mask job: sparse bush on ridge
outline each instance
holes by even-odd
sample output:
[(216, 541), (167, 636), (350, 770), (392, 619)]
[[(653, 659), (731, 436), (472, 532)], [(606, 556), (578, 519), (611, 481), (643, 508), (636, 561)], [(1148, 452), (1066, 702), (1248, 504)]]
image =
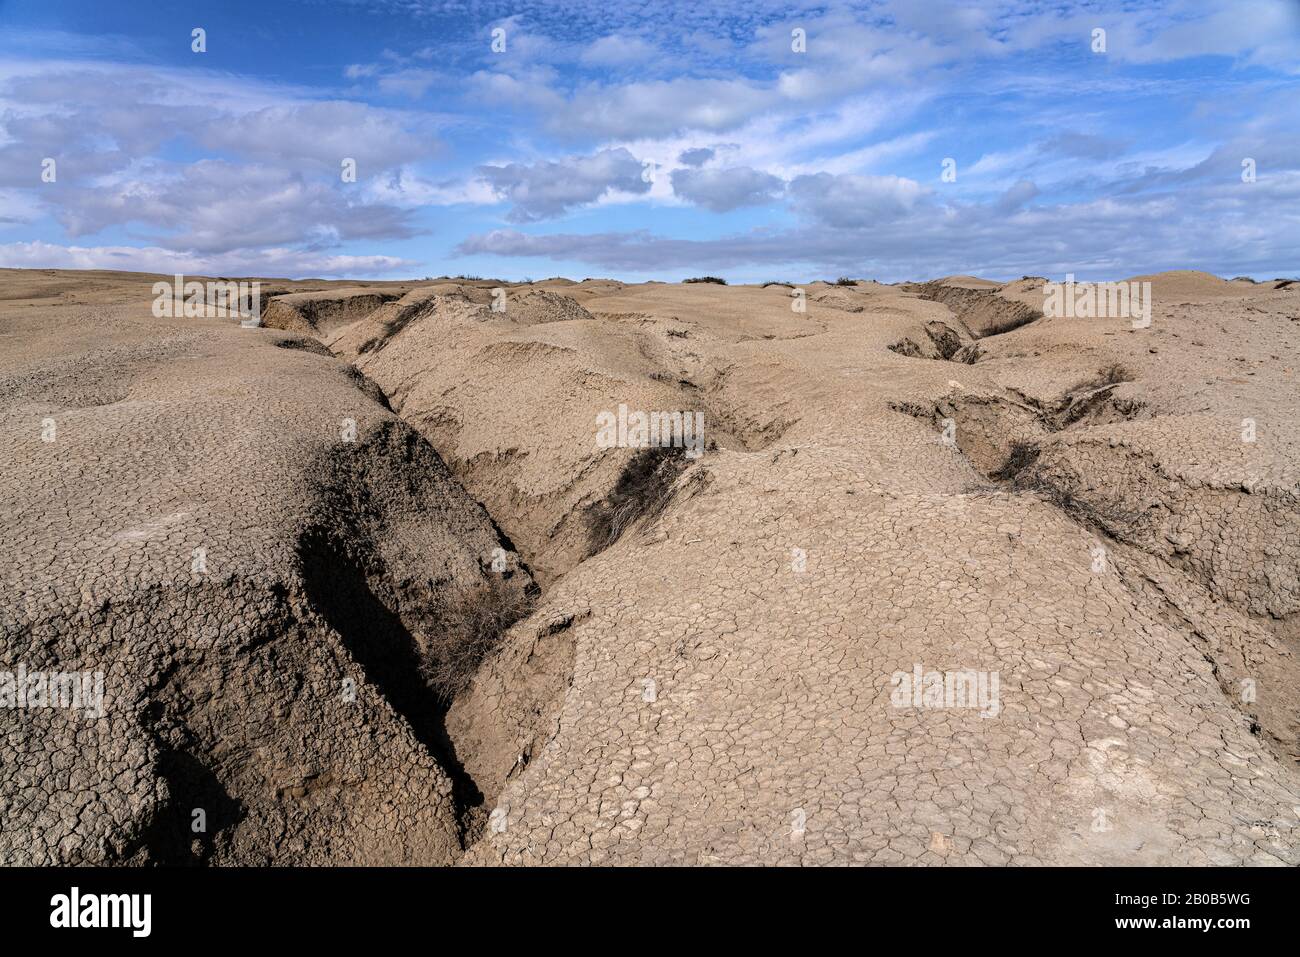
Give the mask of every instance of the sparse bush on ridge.
[(839, 286), (856, 286), (858, 281), (847, 277), (841, 276), (835, 280), (834, 285)]
[(443, 601), (439, 610), (439, 630), (422, 641), (420, 667), (423, 677), (442, 701), (449, 702), (466, 687), (484, 660), (498, 647), (505, 632), (531, 611), (535, 599), (506, 578), (493, 577), (463, 592), (456, 593)]
[(1113, 363), (1098, 371), (1095, 375), (1079, 382), (1067, 391), (1072, 394), (1098, 389), (1110, 385), (1114, 385), (1132, 381), (1133, 376), (1122, 364)]
[(710, 283), (722, 285), (727, 285), (727, 281), (723, 278), (711, 276), (703, 276), (684, 279), (682, 282), (687, 284), (694, 283)]
[(1014, 441), (1011, 445), (1005, 463), (990, 474), (991, 478), (998, 481), (1014, 481), (1030, 466), (1037, 461), (1040, 454), (1040, 448), (1034, 442)]
[(684, 449), (673, 447), (651, 447), (639, 450), (624, 468), (615, 487), (603, 501), (589, 508), (587, 514), (589, 554), (594, 555), (613, 544), (627, 529), (637, 522), (660, 513), (668, 503), (674, 483), (687, 466)]

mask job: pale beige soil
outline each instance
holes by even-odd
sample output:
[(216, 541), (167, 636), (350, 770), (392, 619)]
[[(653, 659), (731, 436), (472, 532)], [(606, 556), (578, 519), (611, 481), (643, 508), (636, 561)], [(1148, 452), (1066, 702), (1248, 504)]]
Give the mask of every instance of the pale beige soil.
[[(0, 270), (0, 462), (7, 533), (0, 551), (0, 668), (104, 669), (107, 715), (98, 722), (56, 711), (0, 710), (0, 862), (380, 863), (1300, 864), (1300, 392), (1300, 284), (1252, 283), (1187, 272), (1152, 275), (1152, 320), (1043, 318), (1043, 279), (999, 283), (963, 276), (919, 284), (805, 285), (807, 312), (793, 312), (790, 288), (592, 281), (364, 283), (263, 281), (266, 328), (244, 329), (233, 319), (153, 319), (149, 275)], [(459, 597), (497, 579), (540, 596), (446, 708), (416, 667)], [(595, 445), (597, 414), (629, 409), (704, 412), (708, 449), (699, 460), (666, 455), (643, 487), (644, 455)], [(993, 712), (891, 703), (891, 675), (924, 670), (997, 672), (1000, 694)], [(597, 520), (628, 500), (655, 504), (610, 541)], [(194, 808), (210, 807), (206, 834), (189, 830)]]

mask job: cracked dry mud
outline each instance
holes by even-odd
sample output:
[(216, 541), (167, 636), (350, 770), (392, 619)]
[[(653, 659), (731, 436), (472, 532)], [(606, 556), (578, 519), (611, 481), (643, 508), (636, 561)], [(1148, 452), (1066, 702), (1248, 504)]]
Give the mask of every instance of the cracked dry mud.
[[(1134, 330), (1129, 320), (1044, 318), (1042, 279), (806, 286), (807, 312), (792, 312), (789, 288), (551, 280), (526, 286), (447, 280), (403, 284), (263, 281), (266, 328), (244, 329), (233, 319), (153, 319), (150, 275), (0, 270), (0, 451), (5, 533), (0, 553), (0, 670), (103, 671), (104, 717), (40, 708), (0, 707), (0, 863), (1300, 864), (1300, 397), (1300, 285), (1171, 272), (1152, 277), (1152, 325)], [(595, 446), (596, 415), (618, 409), (703, 411), (709, 448), (698, 459)], [(454, 687), (435, 686), (427, 667), (483, 594), (518, 619)], [(893, 701), (891, 679), (916, 668), (997, 674), (994, 708), (931, 707)]]

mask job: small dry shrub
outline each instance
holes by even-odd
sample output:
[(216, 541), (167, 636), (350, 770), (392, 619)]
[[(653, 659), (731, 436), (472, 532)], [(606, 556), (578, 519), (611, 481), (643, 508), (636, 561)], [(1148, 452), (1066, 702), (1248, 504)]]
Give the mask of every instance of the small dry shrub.
[(484, 660), (498, 647), (505, 632), (531, 611), (535, 599), (515, 583), (503, 578), (493, 577), (442, 601), (439, 611), (439, 628), (421, 643), (421, 670), (426, 681), (444, 702), (449, 702), (465, 688)]
[(594, 555), (613, 544), (634, 523), (661, 513), (670, 500), (674, 483), (688, 463), (682, 448), (649, 447), (639, 450), (626, 465), (615, 487), (603, 501), (591, 507), (587, 514), (589, 553)]

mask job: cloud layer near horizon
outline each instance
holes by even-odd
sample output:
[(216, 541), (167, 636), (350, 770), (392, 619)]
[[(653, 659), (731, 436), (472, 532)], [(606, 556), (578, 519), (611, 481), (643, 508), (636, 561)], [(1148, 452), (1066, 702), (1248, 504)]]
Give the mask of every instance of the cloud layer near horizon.
[[(452, 17), (438, 5), (350, 4), (315, 56), (334, 67), (232, 72), (197, 54), (150, 58), (121, 38), (100, 40), (35, 29), (0, 43), (0, 265), (362, 277), (470, 271), (509, 277), (571, 270), (670, 279), (689, 271), (726, 272), (742, 280), (850, 274), (887, 280), (965, 271), (1001, 276), (1072, 272), (1086, 279), (1180, 267), (1265, 277), (1294, 271), (1300, 240), (1300, 135), (1293, 131), (1300, 12), (1281, 0), (1241, 5), (1163, 0), (1137, 12), (1117, 3), (930, 5), (878, 2), (817, 7), (760, 2), (718, 7), (709, 25), (684, 5), (653, 16), (568, 1), (509, 10), (481, 2)], [(384, 46), (359, 47), (349, 17), (367, 17)], [(412, 16), (437, 38), (401, 28)]]

